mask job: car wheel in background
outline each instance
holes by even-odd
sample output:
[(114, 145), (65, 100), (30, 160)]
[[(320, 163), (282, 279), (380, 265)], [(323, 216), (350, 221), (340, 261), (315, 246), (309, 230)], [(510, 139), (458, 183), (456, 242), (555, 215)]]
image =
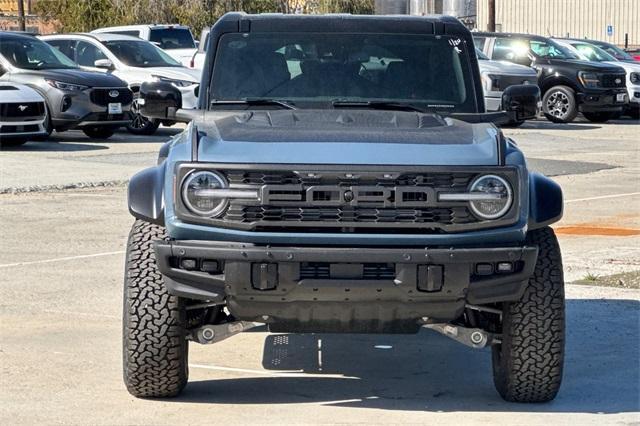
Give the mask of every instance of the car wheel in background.
[(106, 139), (110, 137), (115, 133), (115, 129), (113, 127), (97, 126), (88, 127), (82, 128), (82, 131), (89, 137), (95, 139)]
[(131, 106), (131, 110), (133, 117), (131, 123), (127, 126), (127, 130), (131, 133), (137, 135), (150, 135), (154, 133), (159, 128), (160, 122), (156, 120), (149, 119), (140, 114), (140, 107), (138, 102), (139, 94), (135, 93), (133, 101)]
[(584, 117), (588, 120), (592, 122), (599, 123), (603, 123), (615, 117), (616, 113), (612, 112), (583, 112)]
[(542, 100), (542, 107), (545, 117), (552, 122), (561, 123), (568, 123), (573, 121), (576, 117), (578, 113), (578, 108), (575, 96), (575, 92), (570, 87), (564, 86), (555, 86), (546, 91)]

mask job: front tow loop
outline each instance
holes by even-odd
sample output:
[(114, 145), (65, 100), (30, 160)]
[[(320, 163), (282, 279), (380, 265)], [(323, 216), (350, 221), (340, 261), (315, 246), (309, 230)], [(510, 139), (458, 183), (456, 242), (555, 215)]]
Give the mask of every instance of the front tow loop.
[(424, 324), (423, 327), (433, 330), (458, 342), (470, 347), (478, 349), (489, 345), (501, 343), (497, 335), (477, 328), (470, 328), (454, 325), (447, 323), (433, 323), (431, 324)]
[(264, 325), (264, 323), (243, 321), (232, 322), (214, 325), (207, 325), (191, 330), (189, 339), (202, 344), (210, 344), (219, 342), (240, 333), (256, 327)]

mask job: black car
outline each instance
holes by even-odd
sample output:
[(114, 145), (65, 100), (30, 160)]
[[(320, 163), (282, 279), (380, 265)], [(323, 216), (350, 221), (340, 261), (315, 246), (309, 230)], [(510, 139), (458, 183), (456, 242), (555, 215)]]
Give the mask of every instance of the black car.
[(595, 122), (604, 122), (617, 115), (625, 108), (629, 101), (626, 89), (626, 75), (624, 69), (613, 65), (597, 63), (581, 60), (572, 52), (547, 37), (523, 34), (478, 32), (473, 34), (475, 45), (493, 60), (504, 60), (533, 67), (538, 73), (538, 84), (543, 95), (542, 109), (546, 117), (553, 122), (567, 123), (573, 121), (580, 111), (589, 120)]
[(45, 99), (47, 111), (47, 119), (45, 123), (47, 133), (72, 129), (80, 129), (88, 136), (94, 138), (108, 138), (113, 134), (116, 128), (128, 125), (131, 120), (130, 108), (133, 98), (133, 94), (124, 81), (112, 75), (81, 70), (76, 63), (46, 43), (31, 35), (22, 33), (0, 31), (0, 81), (25, 84), (40, 93)]

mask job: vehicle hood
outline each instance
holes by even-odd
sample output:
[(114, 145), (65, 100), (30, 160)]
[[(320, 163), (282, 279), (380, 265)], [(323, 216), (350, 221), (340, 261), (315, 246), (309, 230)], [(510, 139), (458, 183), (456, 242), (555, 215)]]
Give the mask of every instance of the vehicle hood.
[(0, 82), (0, 103), (20, 103), (43, 102), (44, 100), (41, 95), (30, 87), (20, 84), (4, 82)]
[(522, 65), (516, 64), (506, 61), (480, 60), (478, 61), (480, 72), (485, 72), (497, 75), (512, 75), (533, 76), (537, 76), (537, 75), (534, 69)]
[(97, 72), (87, 71), (79, 69), (61, 70), (21, 70), (17, 73), (24, 77), (30, 77), (56, 80), (67, 83), (85, 85), (91, 87), (127, 87), (127, 84), (122, 80), (114, 75)]
[(255, 111), (236, 113), (204, 113), (201, 119), (195, 121), (198, 130), (206, 134), (200, 139), (198, 150), (198, 161), (230, 163), (310, 164), (393, 165), (482, 165), (491, 166), (500, 164), (499, 130), (491, 124), (472, 124), (436, 115), (407, 112), (361, 110), (278, 110), (274, 111)]
[(620, 73), (625, 71), (619, 67), (620, 66), (583, 60), (575, 59), (568, 60), (558, 59), (551, 59), (549, 62), (552, 64), (573, 66), (580, 71), (588, 71), (604, 73)]
[(623, 68), (627, 73), (636, 72), (640, 72), (640, 63), (638, 62), (634, 63), (630, 62), (612, 61), (603, 62), (612, 66), (617, 66)]
[(158, 75), (167, 78), (178, 80), (182, 80), (191, 81), (195, 83), (199, 83), (200, 81), (201, 72), (197, 70), (191, 69), (184, 67), (154, 67), (150, 68), (144, 68), (145, 71), (153, 75)]

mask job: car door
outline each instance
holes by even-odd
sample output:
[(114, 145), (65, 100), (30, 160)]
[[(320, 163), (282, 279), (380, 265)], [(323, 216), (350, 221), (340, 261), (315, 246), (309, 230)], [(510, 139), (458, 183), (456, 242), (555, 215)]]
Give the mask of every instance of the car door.
[(108, 72), (109, 70), (103, 68), (99, 68), (94, 65), (97, 60), (109, 59), (99, 46), (87, 41), (81, 40), (77, 42), (76, 53), (76, 62), (82, 67), (93, 71)]

